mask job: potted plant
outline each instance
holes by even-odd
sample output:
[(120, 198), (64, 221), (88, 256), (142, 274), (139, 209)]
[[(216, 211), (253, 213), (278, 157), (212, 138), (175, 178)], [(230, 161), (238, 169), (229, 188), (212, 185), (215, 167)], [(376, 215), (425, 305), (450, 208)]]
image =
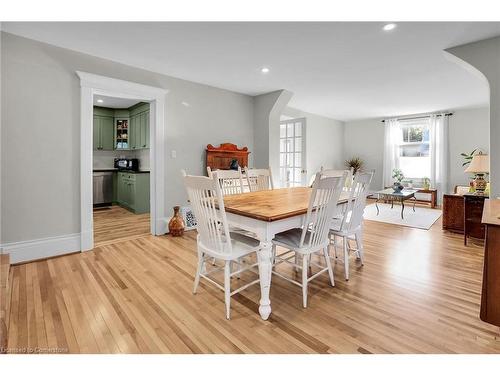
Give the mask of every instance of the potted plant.
[(344, 165), (350, 169), (352, 168), (353, 170), (353, 174), (355, 174), (362, 169), (364, 164), (363, 160), (359, 157), (353, 157), (351, 158), (346, 160)]
[(392, 177), (396, 180), (393, 185), (393, 190), (396, 192), (401, 192), (403, 189), (404, 188), (401, 182), (405, 179), (403, 172), (400, 170), (402, 169), (395, 168), (394, 170), (393, 168), (393, 173)]
[(464, 166), (463, 167), (467, 165), (471, 162), (474, 155), (477, 150), (478, 149), (474, 149), (471, 153), (467, 154), (466, 153), (462, 153), (460, 154), (464, 159), (462, 166)]
[(426, 177), (423, 177), (422, 183), (423, 181), (423, 186), (422, 186), (424, 190), (429, 190), (430, 188), (430, 178)]

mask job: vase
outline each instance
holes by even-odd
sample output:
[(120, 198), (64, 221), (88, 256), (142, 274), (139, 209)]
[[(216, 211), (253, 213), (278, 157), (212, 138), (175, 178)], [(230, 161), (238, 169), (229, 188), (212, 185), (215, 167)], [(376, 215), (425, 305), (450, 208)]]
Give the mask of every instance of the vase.
[(397, 193), (402, 191), (404, 187), (403, 186), (400, 182), (394, 182), (393, 187), (394, 192), (396, 192)]
[(175, 206), (173, 207), (174, 213), (174, 215), (169, 222), (168, 226), (170, 234), (173, 236), (182, 236), (184, 232), (185, 226), (184, 221), (182, 217), (179, 212), (180, 207), (179, 206)]

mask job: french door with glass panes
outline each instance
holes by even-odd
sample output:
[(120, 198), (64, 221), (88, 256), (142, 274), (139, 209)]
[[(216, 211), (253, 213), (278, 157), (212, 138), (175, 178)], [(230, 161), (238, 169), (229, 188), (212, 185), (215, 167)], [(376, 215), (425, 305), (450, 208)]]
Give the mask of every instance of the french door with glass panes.
[(280, 183), (281, 187), (288, 187), (305, 186), (307, 175), (306, 167), (305, 130), (305, 118), (299, 118), (282, 121), (280, 123)]

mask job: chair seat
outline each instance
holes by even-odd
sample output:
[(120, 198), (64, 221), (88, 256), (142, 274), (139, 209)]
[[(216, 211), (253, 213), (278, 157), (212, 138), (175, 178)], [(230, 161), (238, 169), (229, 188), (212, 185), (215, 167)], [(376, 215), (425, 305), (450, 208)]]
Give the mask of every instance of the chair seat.
[(307, 231), (305, 236), (303, 248), (300, 247), (300, 241), (302, 233), (302, 228), (294, 228), (289, 230), (281, 232), (276, 234), (273, 240), (273, 244), (291, 249), (300, 253), (304, 253), (307, 252), (309, 240), (311, 233), (310, 231)]
[(211, 250), (207, 247), (202, 245), (204, 253), (209, 256), (214, 257), (218, 259), (225, 260), (235, 260), (239, 258), (250, 254), (259, 250), (260, 246), (260, 241), (256, 239), (242, 234), (238, 232), (230, 232), (232, 251), (231, 253), (223, 253), (215, 252)]
[(232, 236), (232, 233), (236, 233), (249, 237), (256, 239), (256, 234), (250, 231), (245, 230), (238, 227), (237, 226), (229, 225), (229, 230)]
[[(351, 235), (360, 229), (360, 225), (356, 228), (352, 228), (348, 230), (346, 229), (341, 229), (342, 222), (342, 218), (334, 218), (330, 227), (330, 233), (331, 233), (343, 236), (346, 235)], [(350, 214), (347, 219), (346, 224), (349, 224), (350, 220)]]

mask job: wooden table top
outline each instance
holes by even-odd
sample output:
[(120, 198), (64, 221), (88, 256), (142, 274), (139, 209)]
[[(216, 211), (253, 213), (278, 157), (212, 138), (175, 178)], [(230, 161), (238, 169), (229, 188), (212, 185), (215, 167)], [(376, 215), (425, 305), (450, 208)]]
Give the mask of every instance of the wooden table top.
[(500, 199), (486, 199), (484, 203), (482, 219), (482, 224), (499, 225), (500, 227)]
[[(312, 189), (307, 187), (297, 187), (293, 188), (286, 188), (247, 193), (224, 196), (224, 203), (226, 212), (228, 212), (264, 221), (270, 222), (300, 215), (306, 214)], [(345, 203), (349, 197), (349, 192), (342, 192), (339, 203)]]

